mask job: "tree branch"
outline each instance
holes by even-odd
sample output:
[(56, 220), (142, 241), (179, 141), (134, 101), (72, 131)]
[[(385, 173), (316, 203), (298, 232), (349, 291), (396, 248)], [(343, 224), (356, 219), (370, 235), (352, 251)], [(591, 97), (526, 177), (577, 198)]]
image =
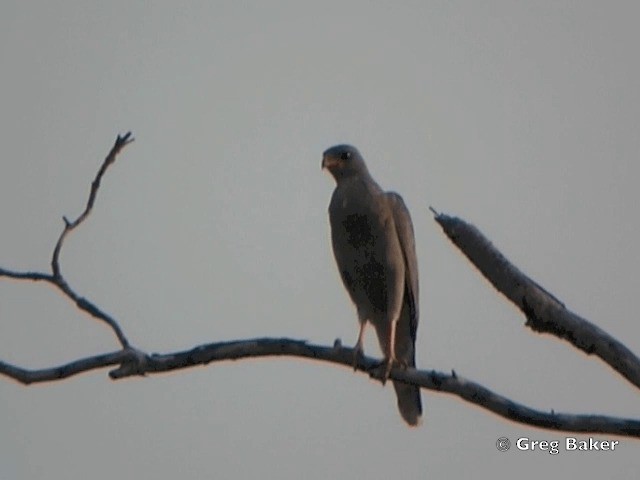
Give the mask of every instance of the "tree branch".
[(69, 285), (62, 274), (59, 263), (59, 257), (66, 236), (76, 228), (88, 217), (92, 210), (100, 185), (101, 180), (108, 167), (114, 163), (117, 156), (125, 146), (134, 141), (130, 131), (122, 136), (118, 135), (113, 146), (103, 162), (91, 186), (88, 200), (84, 210), (77, 219), (72, 222), (63, 216), (65, 226), (57, 241), (52, 254), (51, 266), (52, 274), (37, 272), (18, 272), (5, 269), (0, 267), (0, 278), (5, 277), (17, 280), (44, 281), (55, 286), (81, 310), (87, 313), (91, 316), (104, 322), (111, 327), (118, 339), (123, 349), (130, 349), (130, 344), (116, 320), (90, 301), (78, 295)]
[(38, 272), (18, 272), (5, 269), (0, 266), (0, 277), (5, 277), (16, 280), (45, 281), (53, 283), (53, 277), (49, 274), (42, 273)]
[(59, 257), (66, 236), (85, 221), (91, 212), (103, 177), (108, 167), (114, 163), (117, 156), (125, 146), (134, 141), (131, 131), (122, 136), (118, 135), (114, 144), (101, 166), (91, 185), (88, 201), (83, 212), (72, 222), (63, 216), (65, 226), (57, 241), (52, 254), (51, 267), (53, 276), (51, 282), (57, 286), (66, 296), (74, 302), (79, 309), (104, 322), (111, 327), (123, 348), (129, 348), (129, 343), (118, 323), (108, 314), (86, 299), (76, 294), (63, 277), (59, 263)]
[(118, 135), (114, 144), (104, 161), (91, 185), (89, 197), (84, 211), (79, 215), (77, 219), (71, 222), (65, 217), (63, 217), (65, 226), (59, 237), (54, 249), (51, 262), (51, 267), (54, 277), (61, 277), (59, 262), (59, 256), (65, 239), (68, 234), (77, 227), (90, 215), (100, 186), (101, 180), (105, 173), (108, 167), (114, 163), (117, 156), (125, 146), (134, 141), (131, 132), (128, 132), (123, 136)]
[(432, 209), (436, 220), (450, 239), (475, 266), (492, 285), (523, 312), (527, 319), (525, 325), (537, 332), (549, 333), (567, 341), (589, 355), (595, 354), (635, 386), (640, 388), (640, 359), (624, 345), (597, 326), (566, 308), (562, 302), (508, 261), (477, 228), (456, 217), (439, 214)]
[(6, 362), (0, 361), (0, 373), (25, 385), (60, 380), (88, 371), (102, 368), (113, 365), (120, 364), (126, 355), (126, 350), (118, 350), (120, 351), (98, 355), (76, 360), (66, 364), (54, 367), (33, 370), (20, 367)]
[[(39, 370), (27, 370), (0, 361), (0, 373), (25, 384), (58, 380), (92, 370), (119, 364), (119, 368), (108, 373), (112, 379), (119, 379), (135, 375), (158, 374), (223, 361), (276, 356), (292, 356), (336, 364), (352, 369), (353, 349), (342, 347), (338, 341), (333, 347), (309, 344), (304, 341), (282, 338), (259, 338), (254, 339), (204, 344), (189, 350), (165, 354), (148, 355), (138, 351), (124, 350), (78, 360), (61, 366)], [(555, 430), (612, 434), (640, 438), (640, 420), (598, 415), (579, 415), (540, 411), (512, 401), (478, 384), (460, 377), (454, 371), (450, 374), (435, 371), (395, 368), (391, 371), (390, 379), (417, 385), (424, 389), (451, 394), (514, 422)], [(366, 373), (372, 378), (381, 381), (380, 361), (370, 357), (360, 357), (356, 370)]]

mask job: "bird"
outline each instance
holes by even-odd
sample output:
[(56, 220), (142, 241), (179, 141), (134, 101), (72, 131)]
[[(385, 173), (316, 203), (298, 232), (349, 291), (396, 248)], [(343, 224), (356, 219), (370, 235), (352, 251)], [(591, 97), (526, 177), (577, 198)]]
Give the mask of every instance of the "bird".
[[(366, 327), (369, 322), (374, 328), (384, 357), (382, 381), (386, 382), (393, 366), (415, 367), (415, 345), (419, 314), (419, 288), (417, 259), (413, 226), (409, 212), (401, 196), (394, 192), (385, 192), (371, 176), (361, 154), (353, 145), (341, 144), (324, 150), (320, 168), (328, 170), (336, 183), (328, 209), (333, 251), (342, 282), (356, 308), (359, 325), (359, 332), (354, 350), (353, 363), (355, 370), (359, 356), (363, 355), (363, 341)], [(399, 412), (409, 427), (421, 424), (422, 406), (419, 387), (393, 380)]]

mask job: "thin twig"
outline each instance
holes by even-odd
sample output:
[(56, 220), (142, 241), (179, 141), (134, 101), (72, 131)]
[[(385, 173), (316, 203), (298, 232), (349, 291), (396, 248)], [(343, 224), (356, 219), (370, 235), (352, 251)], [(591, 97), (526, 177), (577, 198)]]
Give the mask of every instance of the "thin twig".
[(134, 141), (130, 131), (122, 136), (118, 135), (114, 144), (101, 166), (91, 185), (89, 197), (84, 210), (77, 219), (72, 222), (63, 216), (65, 226), (58, 239), (54, 248), (51, 263), (52, 274), (36, 272), (18, 272), (0, 268), (0, 277), (5, 277), (17, 280), (44, 281), (56, 286), (81, 310), (87, 313), (91, 316), (104, 322), (112, 329), (124, 349), (130, 349), (130, 344), (116, 320), (98, 307), (93, 303), (77, 294), (69, 285), (62, 274), (59, 262), (60, 253), (66, 236), (83, 222), (91, 212), (99, 189), (101, 180), (108, 167), (115, 162), (117, 156), (125, 146)]
[(125, 146), (134, 141), (131, 131), (122, 136), (118, 135), (114, 144), (101, 166), (96, 176), (91, 185), (88, 201), (83, 212), (79, 215), (77, 219), (71, 222), (64, 216), (64, 228), (59, 237), (54, 248), (51, 262), (51, 266), (53, 275), (53, 283), (82, 310), (94, 317), (104, 322), (111, 327), (123, 348), (128, 348), (130, 344), (117, 322), (109, 315), (104, 312), (92, 303), (76, 294), (66, 281), (63, 276), (60, 269), (59, 260), (60, 253), (65, 239), (68, 234), (84, 222), (91, 212), (99, 189), (102, 178), (108, 167), (114, 163), (117, 156)]
[(53, 282), (53, 278), (52, 275), (38, 272), (18, 272), (6, 269), (0, 267), (0, 277), (5, 277), (17, 280), (45, 281), (49, 282)]
[(51, 266), (54, 277), (61, 277), (59, 262), (59, 257), (66, 235), (81, 224), (87, 218), (91, 212), (99, 189), (101, 180), (107, 169), (110, 165), (114, 163), (117, 156), (126, 145), (134, 141), (131, 132), (128, 132), (122, 136), (118, 135), (114, 144), (104, 161), (91, 185), (89, 197), (85, 209), (75, 221), (71, 222), (65, 217), (63, 217), (65, 225), (63, 230), (55, 246), (52, 257)]

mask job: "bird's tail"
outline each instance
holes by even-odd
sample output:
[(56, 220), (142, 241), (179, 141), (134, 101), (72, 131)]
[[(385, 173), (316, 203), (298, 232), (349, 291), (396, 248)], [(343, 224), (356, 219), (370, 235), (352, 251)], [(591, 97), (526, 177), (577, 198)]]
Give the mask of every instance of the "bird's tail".
[(392, 382), (397, 396), (397, 402), (399, 411), (403, 419), (411, 426), (417, 426), (421, 424), (422, 408), (420, 390), (418, 387), (400, 382)]

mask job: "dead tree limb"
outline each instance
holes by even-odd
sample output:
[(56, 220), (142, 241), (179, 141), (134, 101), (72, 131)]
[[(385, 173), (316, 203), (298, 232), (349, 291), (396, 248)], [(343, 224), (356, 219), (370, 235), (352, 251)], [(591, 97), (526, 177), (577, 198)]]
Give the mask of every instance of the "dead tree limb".
[(562, 302), (512, 264), (505, 257), (476, 227), (459, 218), (440, 214), (434, 211), (436, 220), (451, 240), (493, 286), (522, 311), (527, 319), (525, 325), (537, 332), (549, 333), (569, 342), (577, 348), (589, 355), (596, 355), (635, 386), (640, 388), (640, 359), (624, 345), (597, 326), (566, 308)]
[[(352, 369), (353, 349), (342, 347), (338, 342), (332, 347), (310, 344), (304, 341), (284, 338), (258, 338), (253, 339), (206, 344), (184, 351), (165, 354), (135, 354), (125, 350), (89, 357), (56, 367), (37, 370), (26, 370), (0, 361), (0, 373), (25, 384), (58, 380), (92, 370), (120, 364), (118, 369), (110, 371), (109, 375), (113, 380), (138, 375), (156, 374), (231, 360), (277, 356), (293, 356), (332, 363)], [(640, 420), (598, 415), (580, 415), (539, 411), (513, 401), (478, 384), (460, 377), (454, 372), (447, 374), (435, 371), (395, 368), (390, 375), (391, 379), (414, 384), (426, 389), (455, 395), (464, 400), (512, 421), (553, 430), (573, 432), (593, 432), (634, 437), (640, 437)], [(357, 369), (368, 374), (373, 378), (381, 381), (380, 361), (370, 357), (360, 357)]]
[(130, 131), (122, 136), (118, 135), (113, 146), (103, 162), (96, 176), (91, 185), (89, 197), (84, 210), (75, 221), (70, 221), (63, 215), (64, 227), (54, 247), (51, 263), (51, 274), (36, 272), (18, 272), (0, 268), (0, 276), (18, 280), (44, 281), (60, 289), (66, 297), (75, 303), (78, 308), (91, 316), (104, 322), (113, 330), (121, 345), (125, 349), (130, 348), (129, 342), (116, 320), (93, 303), (77, 294), (69, 285), (62, 274), (59, 263), (59, 258), (65, 238), (90, 215), (99, 189), (101, 180), (109, 166), (115, 162), (116, 158), (125, 146), (134, 141)]

